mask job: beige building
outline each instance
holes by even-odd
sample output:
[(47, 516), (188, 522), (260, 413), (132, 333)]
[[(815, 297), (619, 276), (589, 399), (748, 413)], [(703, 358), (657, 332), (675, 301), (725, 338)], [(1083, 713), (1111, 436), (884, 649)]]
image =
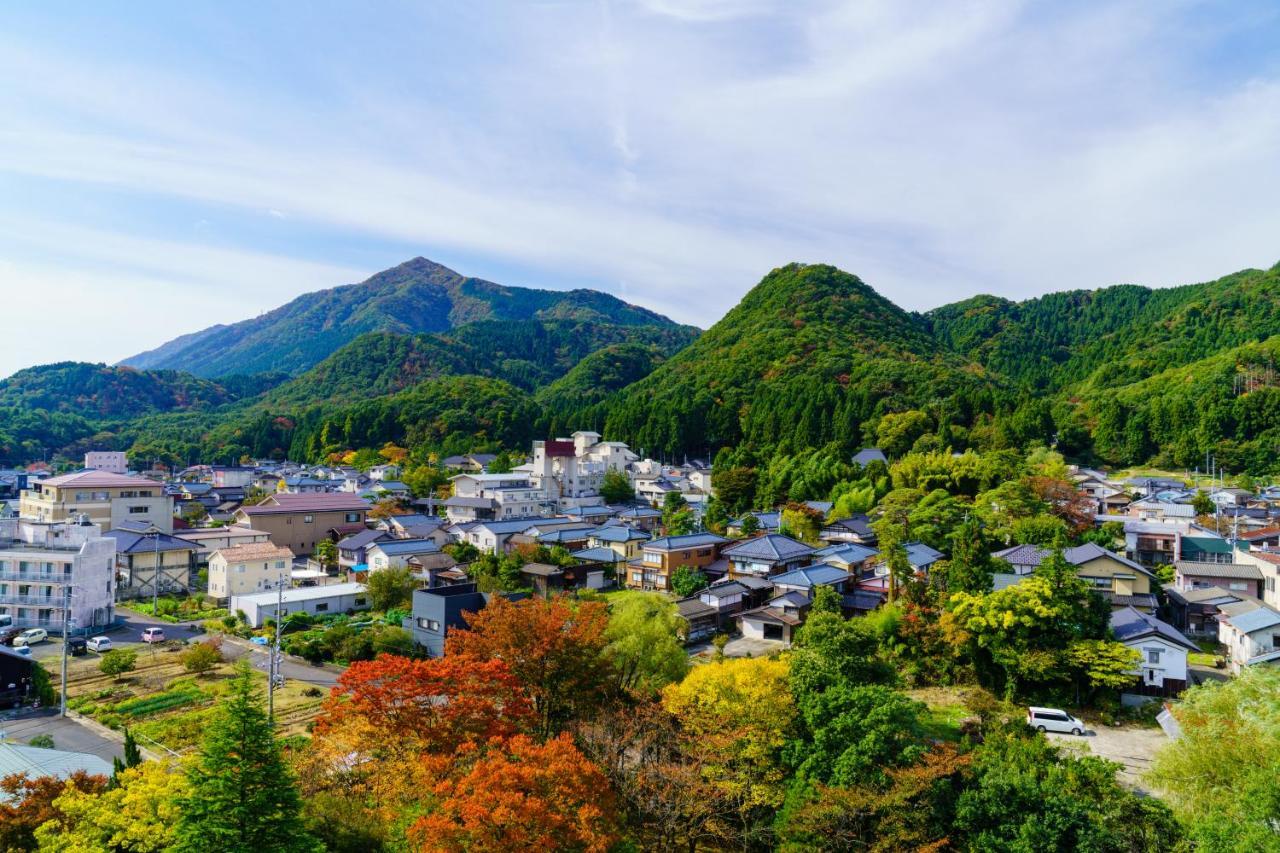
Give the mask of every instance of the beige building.
[(216, 550), (210, 557), (208, 565), (208, 595), (223, 600), (232, 596), (260, 592), (275, 588), (282, 578), (287, 583), (291, 576), (293, 553), (288, 549), (268, 543), (257, 543)]
[(353, 495), (333, 494), (281, 494), (270, 495), (259, 505), (242, 507), (232, 516), (235, 524), (266, 532), (273, 544), (289, 549), (299, 555), (311, 555), (318, 543), (327, 539), (335, 542), (365, 528), (365, 520), (369, 506), (367, 502)]
[(269, 535), (264, 531), (238, 526), (228, 526), (217, 528), (199, 528), (185, 529), (178, 531), (179, 538), (188, 541), (197, 547), (197, 562), (204, 565), (214, 551), (235, 546), (269, 542)]
[(107, 530), (141, 524), (149, 525), (166, 534), (173, 533), (173, 503), (160, 484), (148, 479), (100, 471), (90, 470), (37, 481), (21, 493), (19, 513), (23, 518), (48, 523), (76, 522), (81, 516), (88, 516), (89, 521)]

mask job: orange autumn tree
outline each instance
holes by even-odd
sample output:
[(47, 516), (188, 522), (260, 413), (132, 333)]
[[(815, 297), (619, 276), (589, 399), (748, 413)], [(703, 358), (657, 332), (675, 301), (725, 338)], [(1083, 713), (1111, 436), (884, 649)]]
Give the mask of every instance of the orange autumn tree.
[(0, 834), (0, 851), (33, 851), (37, 849), (35, 830), (44, 823), (61, 818), (62, 813), (55, 803), (58, 797), (70, 789), (98, 795), (109, 785), (107, 777), (78, 770), (65, 779), (54, 776), (31, 777), (21, 773), (0, 777)]
[(313, 827), (322, 836), (363, 824), (363, 831), (377, 839), (398, 834), (423, 810), (422, 795), (455, 770), (455, 750), (509, 737), (533, 726), (533, 709), (522, 687), (502, 661), (458, 657), (418, 660), (383, 654), (373, 661), (355, 663), (340, 677), (315, 726), (313, 738), (296, 762)]
[(439, 804), (410, 828), (409, 837), (418, 850), (444, 852), (481, 850), (565, 850), (598, 853), (609, 850), (618, 839), (617, 812), (609, 784), (599, 768), (583, 756), (566, 733), (541, 744), (521, 734), (474, 763), (466, 774), (440, 782), (433, 790)]
[(533, 597), (513, 603), (501, 597), (494, 597), (482, 612), (466, 615), (470, 629), (453, 631), (446, 640), (447, 656), (463, 655), (482, 660), (500, 659), (530, 695), (538, 720), (538, 733), (547, 738), (573, 718), (589, 715), (607, 695), (613, 678), (604, 654), (608, 616), (605, 605), (598, 602), (576, 602), (562, 596), (549, 601)]

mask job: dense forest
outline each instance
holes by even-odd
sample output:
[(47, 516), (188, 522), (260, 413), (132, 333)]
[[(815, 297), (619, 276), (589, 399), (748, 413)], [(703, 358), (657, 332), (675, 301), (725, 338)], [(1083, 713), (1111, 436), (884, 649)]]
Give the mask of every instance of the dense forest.
[[(1072, 460), (1117, 465), (1196, 466), (1210, 453), (1230, 472), (1276, 474), (1280, 445), (1280, 378), (1274, 366), (1280, 343), (1280, 268), (1243, 271), (1213, 282), (1158, 290), (1129, 285), (1048, 295), (1018, 303), (982, 295), (923, 314), (906, 313), (854, 276), (829, 266), (792, 264), (772, 271), (721, 320), (704, 333), (583, 291), (561, 297), (469, 280), (452, 285), (448, 329), (410, 334), (388, 328), (355, 335), (286, 382), (280, 373), (206, 380), (178, 372), (63, 364), (23, 371), (0, 385), (0, 463), (21, 463), (58, 451), (73, 457), (89, 445), (133, 450), (141, 459), (228, 461), (247, 455), (318, 459), (339, 450), (407, 441), (417, 454), (525, 447), (531, 438), (591, 427), (655, 456), (718, 458), (721, 467), (756, 468), (818, 452), (833, 459), (871, 443), (892, 453), (1056, 447)], [(423, 260), (383, 274), (399, 299), (411, 299), (435, 266)], [(388, 292), (379, 286), (365, 295), (388, 311)], [(360, 314), (348, 292), (347, 314)]]

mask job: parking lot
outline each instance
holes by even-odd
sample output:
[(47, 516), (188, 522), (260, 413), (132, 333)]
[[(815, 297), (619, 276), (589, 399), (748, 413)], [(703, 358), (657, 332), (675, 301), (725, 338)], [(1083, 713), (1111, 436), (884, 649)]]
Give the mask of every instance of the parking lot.
[(1135, 726), (1112, 727), (1098, 725), (1092, 726), (1082, 738), (1068, 734), (1049, 733), (1045, 735), (1059, 745), (1088, 754), (1092, 754), (1120, 764), (1119, 779), (1130, 787), (1140, 790), (1146, 790), (1140, 777), (1149, 769), (1156, 754), (1169, 740), (1161, 729)]
[(56, 709), (44, 709), (34, 714), (25, 714), (21, 719), (6, 719), (0, 722), (0, 729), (4, 739), (17, 744), (26, 744), (37, 735), (48, 735), (53, 737), (55, 749), (94, 754), (109, 762), (115, 757), (123, 757), (123, 744), (99, 734), (88, 726), (71, 719), (64, 719), (58, 716)]

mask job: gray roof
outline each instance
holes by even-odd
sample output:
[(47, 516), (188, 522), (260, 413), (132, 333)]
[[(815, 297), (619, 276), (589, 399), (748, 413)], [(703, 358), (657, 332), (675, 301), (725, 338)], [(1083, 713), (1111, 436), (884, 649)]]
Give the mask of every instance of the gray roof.
[(1264, 605), (1248, 611), (1226, 616), (1228, 622), (1238, 630), (1246, 634), (1261, 630), (1280, 626), (1280, 613)]
[(812, 554), (815, 549), (803, 543), (781, 534), (772, 533), (741, 541), (725, 549), (724, 553), (731, 558), (759, 559), (769, 561), (783, 561)]
[(923, 543), (908, 543), (905, 547), (910, 565), (919, 568), (926, 567), (943, 558), (943, 553)]
[(883, 462), (887, 463), (887, 458), (883, 451), (878, 448), (872, 447), (862, 449), (852, 457), (852, 463), (865, 466), (875, 461)]
[(1206, 577), (1253, 580), (1262, 580), (1261, 570), (1256, 566), (1249, 564), (1219, 563), (1180, 560), (1175, 562), (1175, 568), (1180, 574)]
[(649, 535), (643, 531), (623, 525), (614, 524), (598, 528), (591, 532), (590, 536), (601, 541), (621, 543), (646, 540)]
[[(0, 742), (0, 777), (16, 774), (22, 774), (32, 778), (43, 776), (53, 776), (64, 779), (81, 770), (93, 775), (111, 776), (113, 766), (107, 761), (93, 754), (18, 745)], [(0, 794), (0, 800), (9, 799)]]
[(378, 542), (370, 546), (370, 550), (376, 549), (388, 556), (409, 556), (436, 552), (440, 550), (438, 545), (431, 539), (392, 539)]
[(1113, 632), (1119, 642), (1126, 643), (1150, 636), (1158, 636), (1165, 640), (1193, 651), (1199, 652), (1199, 648), (1174, 627), (1151, 615), (1143, 613), (1129, 605), (1122, 609), (1114, 610), (1109, 621)]
[(677, 550), (691, 548), (711, 546), (729, 541), (723, 537), (708, 533), (696, 533), (684, 535), (664, 537), (647, 542), (642, 547), (646, 550)]
[(452, 496), (444, 501), (444, 507), (460, 507), (490, 509), (495, 506), (495, 502), (492, 498), (472, 497), (464, 497)]
[(721, 598), (736, 594), (740, 595), (749, 593), (750, 591), (746, 586), (736, 581), (725, 581), (719, 583), (713, 584), (700, 592), (699, 595), (710, 595), (716, 598)]
[(575, 558), (589, 562), (612, 563), (620, 562), (624, 560), (617, 552), (610, 548), (604, 547), (598, 547), (575, 551), (570, 554)]
[(371, 529), (366, 529), (344, 538), (337, 543), (339, 550), (356, 550), (388, 536), (387, 532)]
[(843, 569), (836, 566), (825, 564), (817, 564), (812, 566), (797, 569), (774, 576), (770, 579), (775, 586), (782, 585), (806, 588), (835, 584), (848, 579), (850, 575)]
[(118, 554), (136, 553), (141, 554), (157, 551), (163, 552), (200, 549), (198, 544), (175, 536), (161, 533), (151, 536), (132, 530), (108, 530), (103, 536), (116, 539), (116, 550)]
[(835, 560), (851, 564), (861, 563), (880, 554), (877, 549), (853, 543), (846, 544), (837, 544), (826, 547), (814, 552), (813, 557), (825, 560)]

